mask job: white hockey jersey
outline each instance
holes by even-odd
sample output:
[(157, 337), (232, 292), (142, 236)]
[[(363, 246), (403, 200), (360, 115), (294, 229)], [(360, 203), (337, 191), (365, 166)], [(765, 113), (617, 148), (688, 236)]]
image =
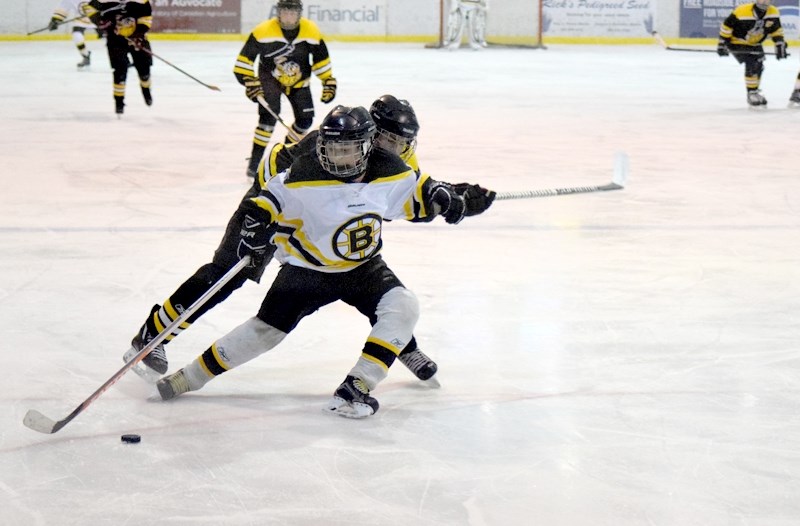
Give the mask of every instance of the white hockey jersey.
[[(87, 1), (85, 0), (61, 0), (59, 6), (54, 11), (52, 17), (62, 21), (83, 14), (79, 6)], [(88, 17), (82, 17), (70, 22), (73, 26), (88, 28), (94, 27)]]
[(429, 215), (425, 189), (430, 180), (427, 175), (417, 173), (396, 156), (375, 149), (371, 155), (363, 182), (345, 182), (325, 172), (317, 162), (315, 155), (305, 155), (296, 160), (289, 169), (270, 179), (254, 202), (263, 210), (269, 213), (275, 231), (271, 241), (278, 247), (275, 256), (280, 262), (324, 272), (342, 272), (351, 270), (378, 254), (382, 247), (382, 221), (395, 219), (418, 220)]

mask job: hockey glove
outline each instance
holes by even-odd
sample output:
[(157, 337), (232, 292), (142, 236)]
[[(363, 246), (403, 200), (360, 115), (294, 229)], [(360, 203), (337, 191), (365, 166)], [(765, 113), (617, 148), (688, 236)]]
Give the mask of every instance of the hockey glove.
[(333, 101), (336, 95), (337, 87), (337, 80), (332, 77), (326, 79), (322, 82), (323, 86), (323, 90), (321, 98), (321, 102), (325, 103), (329, 103)]
[(244, 81), (245, 91), (246, 95), (250, 100), (254, 102), (258, 102), (257, 99), (259, 96), (263, 97), (264, 93), (262, 85), (258, 77), (252, 77)]
[(730, 52), (728, 46), (729, 40), (721, 38), (718, 40), (717, 53), (720, 57), (729, 56)]
[(60, 20), (54, 17), (50, 20), (48, 27), (48, 31), (53, 31), (57, 29), (59, 25), (60, 21)]
[(460, 183), (453, 185), (453, 189), (465, 200), (465, 211), (464, 216), (468, 217), (480, 214), (486, 211), (491, 205), (496, 196), (496, 192), (485, 189), (478, 185), (471, 185), (467, 183)]
[(132, 18), (128, 17), (119, 20), (116, 24), (115, 33), (123, 37), (131, 37), (136, 29), (136, 21)]
[(248, 214), (245, 216), (240, 229), (240, 238), (237, 250), (237, 254), (240, 260), (247, 255), (251, 256), (250, 267), (258, 267), (262, 266), (269, 243), (269, 232), (267, 226), (264, 222), (259, 220)]
[(785, 40), (774, 41), (775, 47), (776, 59), (779, 60), (788, 58), (787, 48), (787, 44)]
[(128, 38), (128, 42), (130, 46), (132, 46), (135, 50), (139, 51), (143, 49), (145, 40), (144, 36), (135, 34)]
[(457, 224), (464, 218), (466, 206), (464, 199), (457, 193), (451, 185), (441, 182), (436, 182), (430, 187), (429, 194), (430, 202), (434, 204), (436, 213), (443, 216), (446, 222), (450, 224)]

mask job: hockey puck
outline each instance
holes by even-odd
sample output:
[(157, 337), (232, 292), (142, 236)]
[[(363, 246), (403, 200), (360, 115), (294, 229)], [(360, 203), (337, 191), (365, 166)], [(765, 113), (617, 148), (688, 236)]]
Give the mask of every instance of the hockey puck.
[(125, 443), (132, 443), (130, 444), (139, 443), (141, 440), (141, 436), (137, 434), (126, 434), (121, 436), (121, 441)]

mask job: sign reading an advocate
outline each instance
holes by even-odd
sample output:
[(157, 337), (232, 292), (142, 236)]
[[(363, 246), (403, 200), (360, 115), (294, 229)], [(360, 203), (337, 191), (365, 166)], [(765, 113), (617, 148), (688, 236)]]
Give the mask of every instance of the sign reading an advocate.
[(151, 0), (153, 8), (153, 20), (152, 31), (160, 33), (241, 33), (241, 0)]

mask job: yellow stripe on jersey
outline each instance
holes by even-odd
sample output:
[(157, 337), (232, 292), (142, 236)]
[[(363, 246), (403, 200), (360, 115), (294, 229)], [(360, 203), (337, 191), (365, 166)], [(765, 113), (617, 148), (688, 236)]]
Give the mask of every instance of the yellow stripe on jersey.
[(153, 22), (152, 16), (142, 16), (144, 17), (139, 17), (137, 20), (137, 24), (140, 24), (145, 26), (149, 28), (152, 26), (152, 20)]
[(252, 201), (260, 208), (266, 211), (270, 214), (272, 222), (275, 222), (275, 218), (277, 218), (280, 214), (275, 205), (271, 200), (260, 195), (253, 198), (252, 197)]
[(290, 188), (315, 187), (330, 186), (343, 185), (348, 183), (341, 181), (332, 180), (322, 181), (317, 180), (315, 181), (302, 181), (287, 183), (283, 184), (286, 188)]
[(66, 19), (68, 14), (66, 10), (59, 8), (54, 11), (52, 18), (53, 18), (60, 22)]
[(415, 200), (420, 204), (420, 217), (426, 217), (430, 212), (426, 209), (425, 204), (425, 200), (422, 194), (423, 188), (423, 184), (431, 177), (426, 173), (420, 174), (420, 176), (415, 189), (414, 196)]
[(259, 42), (263, 43), (267, 42), (286, 41), (284, 37), (277, 18), (271, 18), (261, 23), (254, 28), (251, 35)]
[(254, 62), (245, 56), (243, 55), (239, 55), (236, 60), (233, 72), (237, 73), (247, 77), (256, 77)]
[(332, 76), (332, 71), (329, 57), (312, 65), (312, 71), (320, 80), (324, 80)]

